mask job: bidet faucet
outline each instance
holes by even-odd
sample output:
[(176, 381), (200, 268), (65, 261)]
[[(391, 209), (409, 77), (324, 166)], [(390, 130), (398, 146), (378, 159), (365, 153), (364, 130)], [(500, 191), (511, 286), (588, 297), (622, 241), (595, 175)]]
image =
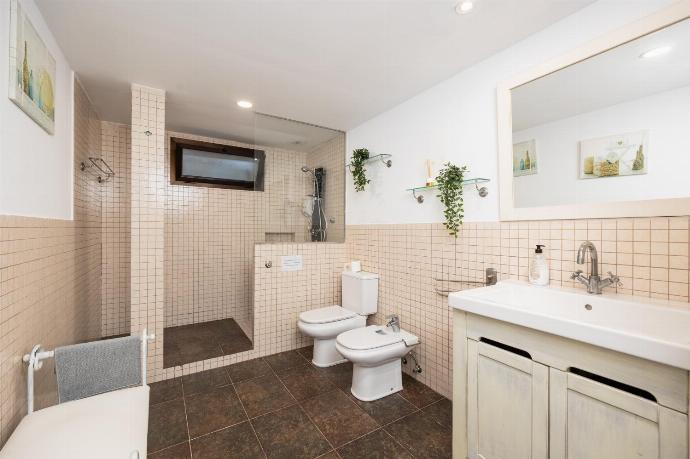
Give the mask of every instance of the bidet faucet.
[(393, 331), (393, 332), (397, 333), (400, 332), (400, 320), (398, 315), (390, 315), (386, 316), (386, 327), (391, 327)]
[(587, 287), (587, 292), (591, 294), (601, 294), (603, 289), (611, 285), (621, 286), (622, 284), (618, 276), (609, 271), (609, 278), (601, 279), (599, 274), (598, 255), (595, 245), (590, 241), (585, 241), (579, 247), (576, 260), (577, 264), (581, 265), (586, 263), (586, 255), (589, 251), (591, 262), (591, 273), (589, 277), (585, 276), (582, 270), (577, 270), (571, 274), (571, 279), (578, 281)]

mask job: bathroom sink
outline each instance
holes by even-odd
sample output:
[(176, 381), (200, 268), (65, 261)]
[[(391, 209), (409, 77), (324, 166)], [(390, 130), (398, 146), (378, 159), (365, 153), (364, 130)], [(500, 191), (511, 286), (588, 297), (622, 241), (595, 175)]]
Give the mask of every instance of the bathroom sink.
[(508, 280), (492, 286), (451, 293), (449, 297), (449, 305), (456, 309), (542, 331), (677, 367), (690, 370), (690, 305), (683, 303), (649, 299), (611, 293), (591, 295), (577, 289), (537, 287), (524, 282)]

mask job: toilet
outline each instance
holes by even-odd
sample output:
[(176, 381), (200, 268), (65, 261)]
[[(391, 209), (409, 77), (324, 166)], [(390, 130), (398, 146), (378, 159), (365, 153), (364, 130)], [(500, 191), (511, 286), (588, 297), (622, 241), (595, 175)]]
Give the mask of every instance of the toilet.
[(403, 330), (396, 332), (390, 327), (373, 325), (368, 327), (354, 329), (338, 335), (336, 341), (336, 348), (340, 355), (353, 363), (353, 372), (351, 392), (357, 399), (364, 401), (373, 401), (402, 390), (402, 377), (401, 358), (410, 352), (420, 342), (418, 337)]
[(327, 367), (348, 361), (336, 350), (336, 338), (339, 334), (366, 326), (366, 316), (376, 313), (378, 304), (378, 275), (373, 273), (345, 271), (342, 275), (342, 306), (337, 305), (306, 311), (300, 314), (298, 322), (298, 329), (304, 334), (314, 339), (313, 358), (312, 363), (319, 367)]

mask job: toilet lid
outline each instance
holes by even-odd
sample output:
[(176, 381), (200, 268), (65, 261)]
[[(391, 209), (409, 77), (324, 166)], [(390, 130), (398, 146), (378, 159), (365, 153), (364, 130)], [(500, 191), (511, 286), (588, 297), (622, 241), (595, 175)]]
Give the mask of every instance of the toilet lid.
[(417, 338), (409, 333), (402, 330), (398, 333), (394, 333), (390, 328), (375, 325), (355, 329), (339, 334), (336, 339), (339, 344), (347, 348), (354, 350), (363, 350), (379, 348), (397, 343), (403, 341), (417, 341)]
[(335, 304), (334, 306), (326, 307), (303, 312), (300, 314), (299, 318), (303, 323), (318, 324), (327, 323), (339, 321), (355, 317), (357, 314), (342, 307)]

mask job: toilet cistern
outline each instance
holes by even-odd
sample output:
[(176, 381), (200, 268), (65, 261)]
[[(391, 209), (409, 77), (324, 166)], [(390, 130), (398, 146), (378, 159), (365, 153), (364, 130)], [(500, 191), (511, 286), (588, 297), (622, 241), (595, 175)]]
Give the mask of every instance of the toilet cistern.
[(398, 333), (400, 332), (400, 320), (398, 315), (390, 315), (386, 316), (386, 328), (390, 327), (393, 331), (393, 332)]

